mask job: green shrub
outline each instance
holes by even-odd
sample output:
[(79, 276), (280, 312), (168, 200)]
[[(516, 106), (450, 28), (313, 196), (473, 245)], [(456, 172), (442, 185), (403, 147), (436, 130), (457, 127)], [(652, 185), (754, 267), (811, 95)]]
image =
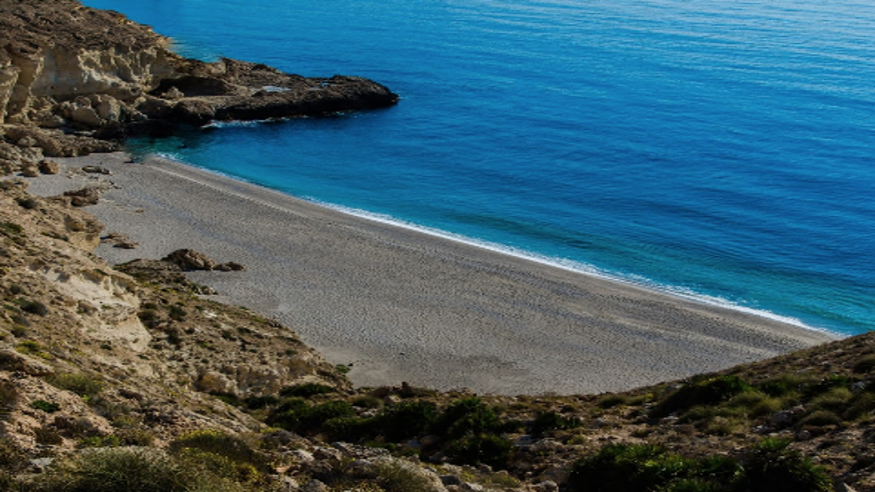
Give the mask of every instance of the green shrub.
[(22, 311), (40, 316), (44, 316), (48, 314), (48, 308), (41, 301), (35, 300), (20, 299), (17, 303)]
[(435, 404), (427, 401), (408, 400), (400, 402), (393, 406), (384, 408), (375, 420), (379, 434), (384, 436), (388, 441), (395, 441), (420, 436), (427, 432), (435, 423), (438, 419), (439, 413)]
[(750, 452), (743, 461), (744, 475), (738, 483), (738, 490), (753, 492), (825, 492), (832, 490), (831, 481), (823, 468), (815, 465), (807, 457), (803, 457), (799, 452), (788, 449), (789, 441), (778, 439), (765, 439)]
[(811, 400), (808, 406), (812, 410), (825, 410), (835, 412), (843, 412), (847, 407), (849, 402), (853, 397), (852, 391), (845, 387), (841, 386), (830, 389)]
[(696, 378), (669, 395), (654, 408), (652, 415), (657, 418), (666, 416), (676, 412), (687, 410), (695, 406), (710, 406), (726, 401), (739, 394), (751, 390), (751, 386), (736, 376), (725, 375)]
[(419, 492), (423, 490), (429, 490), (433, 489), (433, 485), (426, 475), (422, 473), (411, 463), (393, 459), (378, 462), (377, 467), (377, 481), (383, 491), (390, 492)]
[(842, 418), (849, 420), (856, 420), (871, 413), (875, 408), (875, 393), (868, 391), (863, 391), (855, 395), (848, 403), (848, 407), (842, 414)]
[(849, 388), (852, 382), (847, 377), (840, 375), (833, 375), (828, 378), (811, 382), (803, 387), (803, 397), (807, 399), (812, 399), (829, 392), (834, 389), (839, 388)]
[(60, 374), (48, 379), (47, 382), (60, 389), (71, 391), (86, 399), (91, 399), (97, 396), (104, 388), (104, 382), (97, 377), (84, 373), (75, 374), (71, 373)]
[(315, 395), (333, 393), (337, 391), (334, 387), (328, 385), (317, 383), (306, 383), (283, 388), (280, 392), (280, 397), (289, 397), (293, 396), (304, 397), (310, 397)]
[(663, 490), (674, 480), (697, 478), (691, 473), (692, 463), (679, 456), (667, 452), (664, 448), (653, 445), (634, 445), (612, 444), (603, 447), (594, 455), (583, 458), (574, 464), (569, 481), (572, 486), (571, 490), (584, 490), (596, 492), (613, 492)]
[(259, 463), (262, 457), (245, 441), (239, 437), (228, 434), (220, 430), (208, 429), (194, 431), (184, 434), (171, 443), (169, 448), (171, 452), (177, 454), (186, 451), (196, 450), (206, 453), (210, 453), (224, 457), (236, 463)]
[(186, 310), (182, 306), (174, 304), (169, 307), (169, 317), (176, 321), (180, 321), (184, 320), (187, 314)]
[(16, 236), (22, 234), (23, 231), (23, 227), (17, 224), (10, 222), (2, 222), (0, 225), (0, 233), (8, 237)]
[(742, 432), (746, 429), (749, 423), (745, 418), (717, 416), (712, 419), (704, 428), (704, 432), (711, 435), (726, 436)]
[(368, 395), (364, 395), (355, 398), (352, 402), (352, 406), (360, 408), (377, 409), (383, 407), (383, 401), (375, 396)]
[(81, 448), (93, 448), (114, 447), (119, 447), (122, 443), (121, 438), (115, 435), (110, 435), (108, 436), (91, 436), (80, 439), (78, 445)]
[(147, 448), (97, 448), (85, 452), (73, 455), (54, 466), (46, 473), (30, 484), (35, 492), (243, 492), (243, 486), (194, 466), (186, 466), (185, 462), (174, 458), (159, 450)]
[(444, 411), (436, 421), (433, 427), (435, 434), (452, 438), (457, 438), (469, 435), (476, 435), (484, 433), (490, 433), (498, 428), (501, 423), (494, 410), (477, 397), (471, 397), (455, 401), (448, 407)]
[(48, 353), (40, 343), (34, 340), (24, 340), (16, 345), (16, 351), (23, 354), (36, 356), (48, 360), (52, 360), (52, 355)]
[(542, 412), (538, 413), (534, 420), (528, 425), (528, 432), (535, 434), (540, 434), (549, 430), (565, 430), (579, 427), (581, 423), (580, 419), (573, 417), (564, 417), (553, 410), (548, 412)]
[(628, 405), (632, 401), (631, 397), (625, 395), (615, 394), (603, 396), (596, 404), (601, 408), (606, 409), (618, 406), (624, 405)]
[(633, 492), (657, 490), (662, 491), (693, 492), (729, 492), (733, 490), (733, 485), (743, 471), (742, 467), (733, 459), (721, 456), (712, 456), (699, 459), (692, 459), (668, 452), (663, 447), (647, 444), (643, 445), (609, 444), (600, 449), (596, 454), (582, 458), (573, 465), (569, 481), (569, 490), (578, 491)]
[(52, 402), (48, 402), (43, 400), (36, 400), (31, 403), (31, 407), (43, 411), (47, 413), (52, 413), (56, 412), (60, 410), (60, 405), (56, 403)]
[(327, 402), (313, 406), (301, 397), (291, 397), (283, 400), (280, 404), (268, 417), (268, 423), (294, 432), (303, 432), (316, 433), (324, 423), (332, 419), (355, 416), (355, 411), (349, 403), (340, 400)]
[(822, 427), (834, 425), (839, 425), (842, 423), (842, 419), (834, 412), (827, 410), (816, 410), (803, 418), (799, 423), (800, 426), (805, 426)]
[(493, 434), (478, 434), (480, 435), (467, 436), (452, 443), (447, 450), (447, 454), (454, 463), (476, 465), (481, 463), (500, 468), (506, 467), (511, 457), (513, 446), (510, 440)]
[(273, 396), (267, 395), (269, 396), (250, 396), (245, 398), (242, 402), (245, 407), (251, 410), (256, 410), (268, 407), (279, 403), (279, 399)]
[(804, 388), (812, 383), (812, 380), (795, 375), (786, 374), (766, 381), (758, 385), (758, 389), (763, 392), (772, 397), (784, 397), (791, 394), (801, 392)]
[(354, 417), (340, 417), (327, 420), (323, 425), (324, 431), (334, 440), (357, 442), (358, 441), (365, 438), (373, 438), (379, 433), (373, 419)]
[(871, 355), (862, 358), (855, 363), (853, 367), (853, 373), (867, 373), (875, 369), (875, 355)]
[(750, 416), (754, 418), (775, 414), (783, 409), (784, 407), (782, 400), (770, 397), (765, 399), (764, 399), (753, 406), (750, 411)]

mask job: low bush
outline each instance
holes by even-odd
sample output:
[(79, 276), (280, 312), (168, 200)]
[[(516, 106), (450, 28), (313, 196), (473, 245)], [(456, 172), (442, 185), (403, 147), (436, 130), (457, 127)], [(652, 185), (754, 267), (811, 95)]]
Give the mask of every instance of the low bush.
[(321, 394), (335, 393), (337, 390), (333, 387), (328, 385), (317, 383), (306, 383), (297, 385), (285, 387), (280, 392), (280, 397), (289, 397), (293, 396), (302, 397), (308, 397)]
[(431, 490), (434, 488), (432, 483), (423, 473), (410, 463), (398, 460), (386, 460), (378, 463), (377, 468), (377, 481), (381, 489), (387, 492), (419, 492), (425, 490)]
[(871, 414), (875, 408), (875, 393), (868, 391), (864, 391), (857, 394), (848, 402), (848, 406), (842, 414), (842, 418), (849, 420), (856, 420)]
[(695, 378), (691, 381), (669, 395), (658, 404), (651, 413), (652, 417), (660, 418), (678, 412), (687, 410), (695, 406), (705, 406), (714, 405), (728, 400), (744, 392), (752, 390), (750, 385), (736, 376), (725, 375)]
[[(740, 466), (731, 460), (723, 458), (710, 458), (706, 460), (692, 460), (667, 452), (664, 448), (653, 445), (634, 445), (612, 444), (604, 447), (596, 454), (580, 460), (573, 466), (569, 483), (571, 490), (584, 490), (596, 492), (625, 492), (655, 490), (679, 490), (675, 487), (684, 487), (688, 490), (725, 490), (720, 484), (729, 482), (739, 472)], [(697, 485), (695, 489), (689, 489), (693, 485)]]
[(737, 481), (737, 490), (745, 490), (751, 492), (826, 492), (832, 490), (831, 481), (823, 468), (815, 465), (806, 457), (802, 456), (799, 452), (788, 449), (789, 441), (778, 439), (765, 439), (743, 458), (744, 473)]
[(213, 474), (209, 470), (190, 465), (159, 450), (148, 448), (95, 448), (60, 461), (47, 472), (32, 482), (29, 489), (38, 492), (236, 492), (244, 492), (242, 485)]
[(236, 463), (261, 463), (261, 455), (248, 443), (239, 437), (228, 434), (220, 430), (207, 429), (190, 432), (181, 436), (171, 443), (169, 448), (172, 453), (177, 454), (187, 451), (196, 450), (201, 452), (215, 454), (226, 458)]
[(104, 382), (96, 376), (91, 375), (84, 373), (67, 373), (57, 375), (48, 379), (47, 382), (60, 389), (71, 391), (86, 399), (92, 399), (98, 395), (104, 388)]
[(383, 409), (376, 419), (377, 432), (389, 441), (398, 441), (423, 435), (433, 427), (437, 421), (440, 414), (435, 404), (425, 401), (407, 400)]
[(853, 373), (867, 373), (875, 369), (875, 355), (871, 355), (862, 358), (855, 363), (853, 367)]
[(458, 439), (450, 444), (447, 450), (447, 455), (454, 463), (474, 465), (483, 464), (500, 468), (506, 467), (512, 455), (513, 445), (511, 441), (503, 437), (492, 434), (479, 434)]
[(56, 403), (52, 402), (48, 402), (44, 400), (36, 400), (31, 403), (31, 407), (42, 411), (48, 413), (52, 413), (56, 412), (60, 410), (60, 405)]
[(539, 412), (535, 418), (527, 427), (528, 432), (535, 434), (540, 434), (547, 431), (554, 430), (566, 430), (576, 428), (581, 425), (580, 419), (576, 417), (566, 417), (561, 415), (554, 411), (547, 412)]
[(305, 399), (298, 397), (290, 397), (281, 401), (280, 405), (271, 412), (267, 419), (269, 424), (294, 432), (314, 434), (320, 430), (325, 422), (334, 419), (355, 416), (355, 411), (349, 403), (341, 400), (330, 401), (312, 406)]
[(48, 314), (48, 308), (41, 302), (37, 300), (20, 299), (18, 303), (21, 310), (27, 313), (36, 315), (40, 316), (44, 316)]
[(500, 427), (501, 423), (495, 411), (481, 400), (475, 397), (458, 400), (449, 405), (436, 420), (433, 428), (434, 434), (455, 438), (494, 432)]
[(802, 418), (798, 425), (802, 426), (823, 427), (834, 425), (840, 425), (842, 421), (841, 417), (832, 411), (826, 410), (817, 410)]
[(570, 491), (605, 492), (661, 491), (684, 492), (824, 492), (831, 490), (831, 483), (823, 468), (817, 466), (797, 452), (788, 449), (788, 441), (766, 439), (745, 454), (740, 462), (728, 457), (714, 456), (699, 458), (685, 458), (654, 445), (609, 444), (600, 449), (596, 454), (582, 458), (573, 465), (566, 489)]

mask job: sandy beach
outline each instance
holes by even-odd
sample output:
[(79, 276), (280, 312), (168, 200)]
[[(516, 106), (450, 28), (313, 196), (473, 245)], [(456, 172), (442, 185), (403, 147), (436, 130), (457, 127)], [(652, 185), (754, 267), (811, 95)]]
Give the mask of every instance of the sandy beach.
[[(30, 179), (32, 193), (48, 196), (89, 184), (106, 187), (99, 204), (87, 208), (112, 231), (126, 234), (140, 246), (132, 251), (101, 245), (97, 252), (114, 264), (138, 258), (160, 258), (178, 248), (192, 248), (220, 262), (234, 261), (247, 267), (242, 272), (200, 272), (189, 275), (193, 281), (216, 288), (219, 301), (242, 305), (270, 316), (294, 329), (332, 363), (351, 366), (350, 378), (359, 386), (395, 385), (403, 382), (440, 389), (469, 388), (477, 392), (509, 394), (584, 393), (615, 391), (720, 369), (832, 340), (833, 336), (738, 311), (697, 303), (344, 213), (177, 163), (155, 158), (132, 165), (124, 154), (106, 154), (58, 160), (64, 169), (60, 174)], [(105, 166), (113, 175), (82, 173), (79, 168), (87, 164)]]

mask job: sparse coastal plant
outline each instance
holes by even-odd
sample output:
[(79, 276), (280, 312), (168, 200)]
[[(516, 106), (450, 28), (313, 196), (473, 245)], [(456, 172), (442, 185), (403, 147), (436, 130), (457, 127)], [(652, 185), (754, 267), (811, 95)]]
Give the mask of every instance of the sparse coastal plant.
[(42, 411), (48, 413), (52, 413), (56, 412), (60, 410), (60, 405), (56, 403), (43, 400), (34, 400), (30, 405), (34, 408)]
[(104, 388), (104, 382), (97, 377), (86, 373), (66, 373), (64, 374), (59, 374), (47, 379), (47, 382), (60, 389), (70, 391), (88, 400), (92, 399), (98, 395)]
[(530, 433), (537, 434), (552, 430), (566, 430), (576, 428), (581, 425), (580, 419), (576, 417), (566, 417), (554, 411), (539, 412), (533, 421), (527, 425)]
[(287, 397), (293, 396), (302, 397), (308, 397), (323, 394), (333, 393), (338, 390), (332, 386), (324, 384), (310, 382), (286, 387), (280, 390), (280, 397)]
[(512, 456), (513, 446), (512, 442), (506, 438), (498, 435), (485, 434), (470, 435), (454, 441), (448, 446), (447, 454), (454, 463), (475, 465), (484, 464), (498, 468), (506, 467)]
[(867, 373), (875, 369), (875, 355), (869, 355), (858, 360), (854, 365), (852, 369), (854, 373), (860, 374)]
[(23, 354), (36, 356), (48, 360), (52, 360), (52, 355), (46, 351), (44, 347), (38, 342), (34, 340), (24, 340), (16, 345), (16, 351)]
[(652, 411), (651, 415), (658, 418), (689, 409), (696, 406), (707, 406), (714, 405), (727, 400), (741, 393), (751, 390), (753, 387), (735, 375), (711, 375), (694, 378), (676, 390), (660, 402)]
[(824, 468), (816, 465), (809, 459), (797, 451), (789, 449), (790, 441), (781, 439), (769, 438), (764, 440), (752, 449), (742, 461), (743, 473), (737, 482), (737, 489), (752, 492), (826, 492), (832, 490), (832, 484)]

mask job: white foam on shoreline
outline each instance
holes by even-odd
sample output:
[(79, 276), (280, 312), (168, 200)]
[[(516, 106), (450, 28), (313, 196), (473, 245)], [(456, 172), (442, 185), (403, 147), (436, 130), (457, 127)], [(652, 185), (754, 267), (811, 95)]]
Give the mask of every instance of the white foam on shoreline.
[(322, 201), (311, 197), (294, 196), (277, 189), (254, 183), (243, 178), (218, 171), (186, 163), (173, 153), (150, 154), (155, 157), (200, 170), (217, 176), (260, 187), (362, 219), (397, 227), (479, 248), (500, 254), (506, 255), (580, 274), (627, 285), (705, 305), (720, 307), (817, 332), (833, 335), (841, 335), (829, 330), (809, 325), (794, 317), (784, 316), (770, 311), (744, 306), (724, 298), (700, 293), (683, 287), (661, 284), (640, 276), (610, 272), (585, 263), (563, 258), (552, 257), (524, 250), (408, 222), (389, 215), (376, 213)]
[(551, 257), (516, 248), (427, 227), (404, 221), (388, 215), (380, 214), (324, 202), (308, 197), (303, 198), (318, 205), (361, 218), (461, 243), (498, 253), (577, 273), (644, 289), (706, 305), (724, 308), (823, 333), (836, 334), (828, 330), (808, 325), (796, 318), (781, 315), (770, 311), (752, 308), (741, 305), (724, 298), (699, 293), (686, 288), (661, 284), (642, 277), (611, 273), (589, 264), (563, 258)]

